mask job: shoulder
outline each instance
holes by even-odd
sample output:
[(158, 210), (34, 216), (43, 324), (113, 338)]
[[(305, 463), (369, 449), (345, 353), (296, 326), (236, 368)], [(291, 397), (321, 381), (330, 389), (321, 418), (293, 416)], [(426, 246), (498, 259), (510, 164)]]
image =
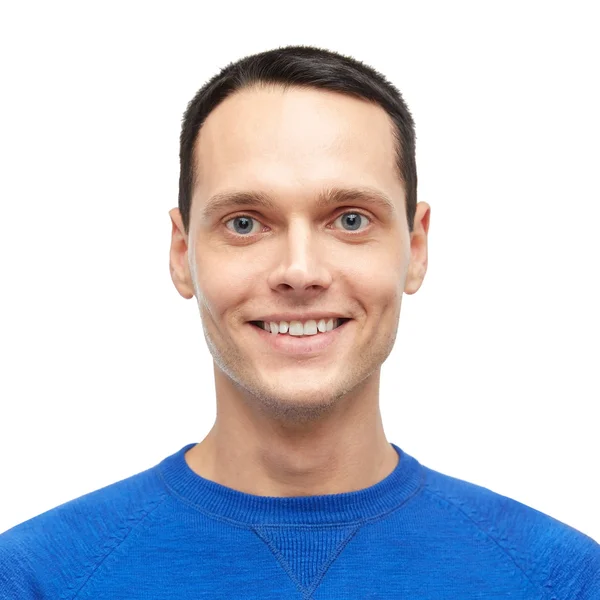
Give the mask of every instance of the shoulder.
[(99, 562), (125, 539), (133, 529), (142, 524), (145, 518), (166, 499), (167, 493), (158, 474), (157, 467), (147, 470), (72, 500), (19, 524), (0, 535), (0, 597), (25, 599), (45, 597), (60, 598), (73, 596)]
[(549, 598), (586, 600), (600, 597), (600, 545), (589, 536), (552, 517), (522, 503), (478, 485), (449, 476), (423, 466), (425, 474), (424, 493), (429, 494), (432, 499), (464, 520), (468, 520), (504, 551), (535, 585), (539, 586)]

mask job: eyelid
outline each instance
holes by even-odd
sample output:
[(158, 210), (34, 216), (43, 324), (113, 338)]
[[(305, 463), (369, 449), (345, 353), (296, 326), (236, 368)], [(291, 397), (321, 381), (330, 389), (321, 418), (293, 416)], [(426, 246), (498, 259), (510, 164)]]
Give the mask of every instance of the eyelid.
[[(333, 220), (334, 221), (338, 219), (341, 216), (345, 214), (358, 214), (363, 217), (366, 217), (370, 222), (371, 223), (375, 220), (373, 219), (375, 218), (365, 211), (356, 209), (343, 209), (345, 210), (341, 210)], [(351, 233), (353, 232), (349, 232), (347, 233)]]

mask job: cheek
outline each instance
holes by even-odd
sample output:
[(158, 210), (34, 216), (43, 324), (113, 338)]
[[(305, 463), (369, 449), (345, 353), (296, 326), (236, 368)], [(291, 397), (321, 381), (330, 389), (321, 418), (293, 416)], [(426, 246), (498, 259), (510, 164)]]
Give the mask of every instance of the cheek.
[(401, 260), (396, 260), (390, 255), (376, 257), (372, 256), (367, 260), (363, 261), (358, 259), (353, 261), (351, 267), (345, 269), (344, 277), (356, 296), (368, 312), (375, 315), (380, 315), (391, 310), (396, 310), (402, 299), (406, 269)]
[(247, 261), (235, 260), (231, 257), (224, 257), (207, 253), (203, 255), (201, 250), (198, 255), (204, 257), (197, 264), (197, 281), (200, 293), (204, 303), (213, 316), (221, 315), (235, 307), (251, 295), (253, 283), (255, 284), (257, 278)]
[(356, 253), (349, 260), (345, 260), (343, 271), (346, 278), (350, 281), (355, 281), (362, 287), (372, 288), (372, 291), (386, 295), (403, 281), (405, 275), (406, 267), (400, 255), (387, 252), (370, 253), (366, 252), (362, 254)]

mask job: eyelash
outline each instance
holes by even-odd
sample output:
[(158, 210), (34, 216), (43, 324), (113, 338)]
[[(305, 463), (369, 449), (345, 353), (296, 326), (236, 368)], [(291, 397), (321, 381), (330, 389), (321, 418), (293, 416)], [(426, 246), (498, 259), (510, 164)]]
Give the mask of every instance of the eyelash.
[[(333, 221), (334, 222), (341, 217), (348, 214), (357, 214), (369, 221), (369, 224), (372, 223), (372, 218), (366, 214), (361, 211), (355, 210), (348, 211), (341, 212)], [(231, 217), (224, 222), (224, 225), (236, 219), (236, 218), (245, 217), (256, 221), (260, 223), (259, 219), (250, 215), (246, 213), (241, 213)], [(257, 234), (242, 235), (236, 233), (230, 229), (226, 227), (229, 233), (235, 237), (240, 238), (250, 238)], [(345, 232), (351, 235), (359, 235), (367, 229), (356, 232), (346, 230)]]

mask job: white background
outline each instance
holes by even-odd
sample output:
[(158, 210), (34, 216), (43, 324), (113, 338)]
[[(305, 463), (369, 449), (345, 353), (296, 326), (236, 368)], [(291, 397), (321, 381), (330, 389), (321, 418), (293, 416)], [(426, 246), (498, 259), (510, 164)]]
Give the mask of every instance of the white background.
[(188, 443), (201, 441), (213, 424), (215, 407), (212, 367), (194, 300), (184, 302), (171, 283), (168, 265), (171, 225), (167, 211), (177, 205), (179, 130), (184, 107), (203, 83), (223, 66), (247, 54), (289, 44), (312, 44), (349, 54), (381, 70), (401, 90), (415, 117), (418, 137), (419, 199), (431, 204), (429, 272), (419, 293), (405, 298), (396, 346), (382, 370), (381, 404), (387, 437), (427, 466), (522, 501), (600, 540), (599, 431), (600, 245), (598, 37), (593, 3), (335, 2), (162, 3), (56, 2), (6, 4), (1, 20), (0, 259), (2, 289), (0, 319), (1, 479), (0, 531), (73, 498), (150, 467)]

